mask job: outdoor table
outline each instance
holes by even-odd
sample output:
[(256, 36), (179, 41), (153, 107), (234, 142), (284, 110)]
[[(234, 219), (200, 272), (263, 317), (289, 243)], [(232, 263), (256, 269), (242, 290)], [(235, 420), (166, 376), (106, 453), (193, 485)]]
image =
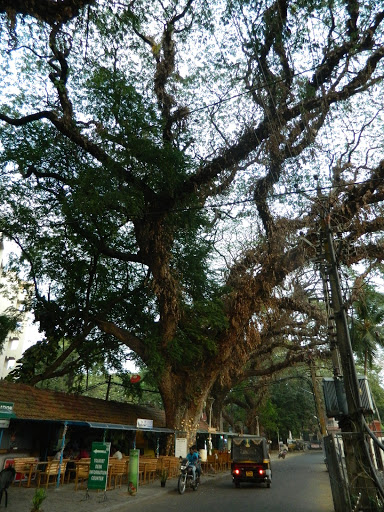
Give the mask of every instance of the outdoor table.
[(39, 461), (35, 463), (34, 466), (33, 472), (34, 472), (36, 476), (39, 472), (44, 471), (46, 466), (49, 462), (50, 461)]
[(31, 480), (33, 475), (36, 475), (37, 470), (36, 470), (38, 462), (37, 460), (36, 462), (34, 462), (26, 463), (24, 467), (26, 471), (25, 470), (25, 475), (27, 475), (27, 483), (26, 487), (28, 487), (29, 488), (31, 484)]
[[(48, 466), (54, 463), (59, 463), (59, 461), (43, 461), (41, 462), (37, 462), (36, 465), (35, 471), (37, 479), (37, 486), (40, 487), (40, 480), (43, 475), (47, 478), (47, 482), (49, 482), (49, 477), (52, 476), (57, 476), (53, 474), (45, 474), (48, 468), (49, 470)], [(63, 482), (64, 481), (64, 477), (60, 475), (60, 480), (61, 478)]]
[(79, 482), (80, 480), (80, 487), (84, 481), (88, 480), (90, 468), (90, 462), (78, 461), (75, 462), (75, 467), (74, 469), (70, 469), (71, 472), (75, 471), (75, 489), (77, 492)]
[(74, 480), (76, 476), (76, 465), (77, 461), (73, 460), (69, 460), (67, 464), (66, 471), (67, 483), (69, 483), (72, 477)]
[(32, 476), (34, 475), (36, 476), (41, 469), (38, 468), (44, 468), (47, 463), (46, 461), (44, 462), (35, 461), (35, 462), (26, 463), (24, 467), (25, 467), (25, 475), (27, 475), (27, 483), (26, 487), (30, 488), (31, 484)]

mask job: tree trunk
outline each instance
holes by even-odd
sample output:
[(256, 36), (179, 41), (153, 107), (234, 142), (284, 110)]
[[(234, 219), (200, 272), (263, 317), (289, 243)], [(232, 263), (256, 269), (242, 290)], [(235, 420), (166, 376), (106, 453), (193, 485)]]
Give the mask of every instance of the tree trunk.
[[(196, 443), (196, 435), (205, 405), (211, 388), (217, 377), (217, 372), (212, 372), (208, 375), (201, 371), (190, 376), (186, 374), (183, 376), (177, 375), (169, 368), (163, 372), (159, 387), (162, 398), (166, 416), (166, 427), (175, 429), (177, 437), (185, 437), (187, 440), (187, 445), (190, 446)], [(167, 447), (168, 452), (172, 452), (172, 446)], [(198, 387), (196, 384), (196, 379), (199, 383)]]

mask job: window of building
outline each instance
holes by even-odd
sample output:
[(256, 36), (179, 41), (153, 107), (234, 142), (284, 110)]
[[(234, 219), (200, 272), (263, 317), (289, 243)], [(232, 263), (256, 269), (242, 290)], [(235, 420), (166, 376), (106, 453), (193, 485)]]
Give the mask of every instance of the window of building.
[(12, 350), (17, 350), (19, 343), (19, 338), (15, 337), (13, 338), (11, 338), (9, 342), (9, 349)]
[(14, 368), (16, 363), (16, 362), (15, 358), (9, 358), (7, 361), (7, 370), (10, 370)]

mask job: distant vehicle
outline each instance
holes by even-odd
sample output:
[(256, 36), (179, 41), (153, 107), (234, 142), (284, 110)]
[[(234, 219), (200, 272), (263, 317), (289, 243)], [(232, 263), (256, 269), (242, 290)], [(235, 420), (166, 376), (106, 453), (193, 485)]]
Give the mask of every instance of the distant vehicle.
[(322, 450), (322, 448), (321, 441), (312, 441), (308, 443), (308, 449), (315, 450)]
[(269, 449), (267, 441), (264, 437), (254, 436), (246, 436), (248, 437), (239, 436), (232, 439), (232, 452), (231, 472), (234, 485), (239, 488), (241, 482), (264, 483), (269, 488), (271, 484), (272, 474), (269, 453)]
[(305, 441), (301, 439), (298, 439), (293, 442), (293, 449), (296, 450), (304, 450), (306, 446), (306, 445)]

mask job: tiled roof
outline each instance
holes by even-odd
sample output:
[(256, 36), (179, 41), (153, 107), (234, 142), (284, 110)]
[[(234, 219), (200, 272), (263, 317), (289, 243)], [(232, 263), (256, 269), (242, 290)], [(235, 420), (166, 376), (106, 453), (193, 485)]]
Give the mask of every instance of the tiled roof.
[[(131, 404), (122, 402), (109, 401), (78, 395), (32, 387), (27, 385), (0, 380), (0, 402), (14, 402), (13, 411), (17, 419), (25, 419), (60, 421), (72, 421), (102, 423), (135, 426), (137, 418), (153, 420), (153, 428), (166, 428), (164, 411), (147, 406)], [(207, 431), (207, 421), (200, 420), (199, 431)]]
[(15, 403), (13, 411), (18, 419), (28, 419), (62, 421), (76, 421), (106, 423), (136, 426), (136, 418), (141, 418), (153, 420), (153, 427), (165, 427), (165, 415), (164, 411), (145, 406), (131, 404), (113, 401), (109, 401), (61, 392), (41, 389), (22, 384), (9, 382), (2, 380), (0, 384), (0, 401)]

